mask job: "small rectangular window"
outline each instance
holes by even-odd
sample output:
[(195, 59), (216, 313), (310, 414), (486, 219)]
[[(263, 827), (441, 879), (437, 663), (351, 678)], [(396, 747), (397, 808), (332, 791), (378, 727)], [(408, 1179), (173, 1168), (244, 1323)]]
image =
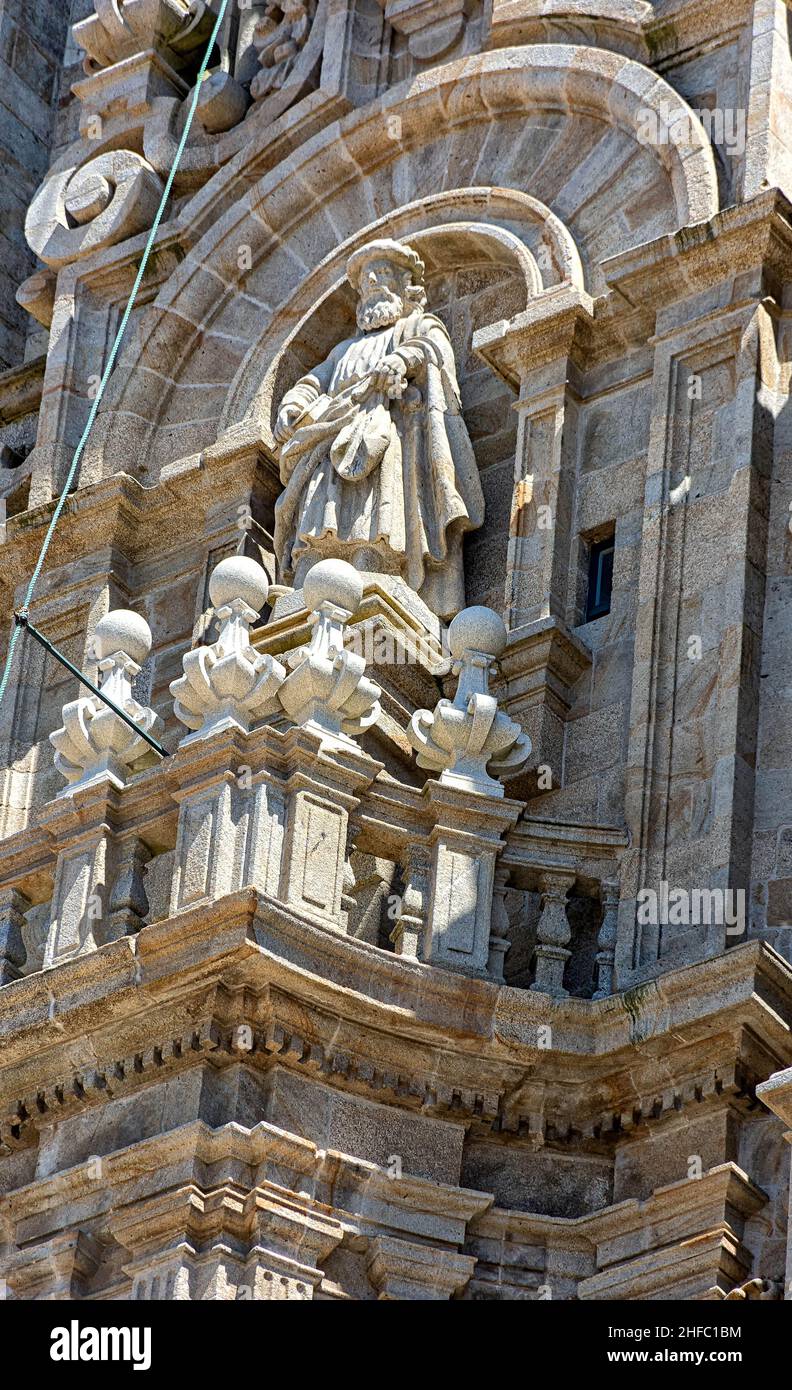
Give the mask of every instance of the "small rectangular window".
[(587, 622), (608, 614), (611, 607), (615, 537), (611, 535), (604, 539), (591, 543), (589, 551), (588, 581), (585, 620)]

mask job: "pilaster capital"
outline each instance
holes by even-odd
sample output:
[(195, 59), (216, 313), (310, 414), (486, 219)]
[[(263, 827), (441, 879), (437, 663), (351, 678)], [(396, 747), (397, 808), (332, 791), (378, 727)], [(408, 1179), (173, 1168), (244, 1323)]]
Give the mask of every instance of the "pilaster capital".
[(371, 1241), (367, 1263), (369, 1278), (383, 1300), (445, 1300), (464, 1287), (472, 1275), (476, 1262), (475, 1258), (451, 1251), (414, 1243), (387, 1236), (378, 1236)]
[(792, 1143), (792, 1067), (774, 1073), (765, 1081), (756, 1087), (756, 1094), (767, 1108), (775, 1113), (789, 1128), (790, 1132), (786, 1137)]
[(529, 372), (554, 360), (583, 359), (591, 337), (595, 316), (594, 299), (584, 290), (567, 282), (544, 291), (531, 300), (527, 308), (509, 320), (503, 320), (474, 332), (472, 348), (514, 389), (518, 391)]
[(489, 796), (480, 792), (474, 793), (442, 783), (438, 780), (428, 780), (422, 794), (433, 821), (428, 838), (429, 845), (433, 845), (440, 839), (453, 839), (465, 842), (471, 853), (476, 849), (496, 851), (501, 847), (503, 837), (517, 822), (525, 807), (525, 803), (503, 797)]

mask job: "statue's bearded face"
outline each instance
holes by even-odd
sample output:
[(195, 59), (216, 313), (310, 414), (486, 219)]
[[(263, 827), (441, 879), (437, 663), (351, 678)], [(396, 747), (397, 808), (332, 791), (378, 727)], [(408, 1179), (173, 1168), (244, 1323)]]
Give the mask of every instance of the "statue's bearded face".
[(376, 260), (369, 263), (361, 276), (359, 284), (359, 302), (357, 312), (358, 327), (365, 333), (391, 326), (406, 313), (404, 293), (407, 276), (402, 268), (386, 260)]

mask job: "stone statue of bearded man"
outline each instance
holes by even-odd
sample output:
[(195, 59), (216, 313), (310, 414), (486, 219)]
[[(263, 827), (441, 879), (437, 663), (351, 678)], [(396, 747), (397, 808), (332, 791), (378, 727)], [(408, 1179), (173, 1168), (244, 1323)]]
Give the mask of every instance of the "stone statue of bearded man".
[(449, 619), (465, 605), (462, 534), (483, 524), (484, 504), (476, 461), (461, 411), (453, 348), (443, 323), (425, 310), (424, 267), (418, 255), (406, 245), (385, 239), (373, 241), (349, 257), (347, 275), (358, 296), (358, 334), (341, 342), (320, 365), (301, 379), (282, 399), (276, 424), (283, 492), (276, 506), (275, 547), (283, 578), (299, 589), (311, 564), (328, 556), (344, 558), (361, 570), (400, 576), (441, 618)]

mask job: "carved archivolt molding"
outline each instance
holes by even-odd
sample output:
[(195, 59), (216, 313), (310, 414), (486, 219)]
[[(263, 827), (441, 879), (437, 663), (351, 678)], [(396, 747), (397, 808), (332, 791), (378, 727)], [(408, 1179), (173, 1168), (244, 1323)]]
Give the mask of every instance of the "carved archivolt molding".
[(130, 150), (114, 150), (99, 155), (76, 169), (73, 164), (52, 174), (42, 186), (31, 204), (25, 221), (25, 233), (31, 249), (46, 264), (59, 267), (142, 232), (151, 226), (162, 192), (163, 182), (143, 157)]
[[(221, 334), (225, 307), (236, 315), (239, 296), (238, 247), (243, 242), (250, 246), (252, 267), (244, 289), (269, 307), (260, 328), (271, 318), (287, 336), (285, 305), (296, 323), (341, 278), (339, 239), (348, 255), (355, 237), (342, 238), (345, 228), (366, 226), (361, 236), (377, 235), (377, 225), (408, 241), (426, 222), (449, 220), (439, 208), (405, 226), (401, 213), (418, 199), (430, 209), (439, 184), (455, 175), (446, 150), (453, 149), (461, 171), (467, 150), (453, 141), (472, 141), (473, 166), (490, 187), (491, 212), (465, 218), (514, 228), (514, 218), (502, 210), (502, 199), (519, 196), (505, 186), (521, 176), (531, 188), (532, 170), (516, 163), (513, 143), (490, 141), (485, 133), (505, 118), (529, 131), (532, 116), (582, 122), (595, 141), (617, 130), (625, 134), (621, 169), (636, 156), (657, 169), (662, 197), (643, 224), (639, 192), (634, 194), (632, 232), (637, 242), (713, 216), (718, 210), (717, 176), (711, 145), (693, 112), (663, 79), (624, 57), (589, 48), (550, 44), (491, 52), (430, 70), (316, 135), (252, 184), (240, 158), (180, 210), (179, 221), (192, 230), (198, 221), (208, 228), (170, 277), (156, 301), (163, 319), (150, 322), (160, 352), (170, 343), (173, 381), (187, 374), (196, 339), (186, 331), (194, 275), (209, 270), (216, 276), (216, 293), (203, 302), (202, 321)], [(167, 421), (167, 384), (159, 401), (153, 400), (144, 339), (136, 348), (136, 362), (107, 401), (107, 410), (130, 409), (150, 420), (145, 444), (153, 470), (170, 459), (158, 455), (153, 436)], [(583, 261), (588, 278), (603, 257), (628, 248), (630, 240), (593, 246), (602, 230), (587, 207), (584, 227), (577, 233), (573, 205), (562, 216), (580, 242), (577, 250), (560, 217), (564, 199), (545, 222), (570, 265)], [(255, 391), (243, 366), (222, 410), (221, 428), (245, 417)], [(667, 133), (667, 143), (649, 145), (642, 137), (647, 111), (656, 112)], [(555, 190), (551, 158), (541, 173), (551, 201), (571, 183), (568, 169)], [(113, 432), (109, 421), (102, 449), (109, 448)], [(442, 195), (451, 201), (458, 191), (451, 187)], [(211, 206), (226, 211), (209, 218)], [(251, 147), (248, 163), (260, 157)], [(337, 256), (338, 268), (327, 273)]]
[(349, 255), (368, 241), (388, 233), (412, 246), (426, 262), (429, 271), (455, 268), (481, 261), (512, 270), (524, 284), (525, 302), (551, 285), (566, 282), (583, 289), (584, 277), (578, 250), (566, 226), (540, 201), (513, 189), (471, 188), (439, 194), (401, 208), (365, 228), (346, 241), (309, 276), (269, 325), (245, 358), (228, 395), (219, 424), (220, 433), (247, 415), (254, 422), (266, 447), (275, 447), (270, 428), (271, 407), (283, 359), (302, 338), (321, 348), (312, 320), (334, 318), (333, 300), (348, 293), (344, 268)]
[(649, 59), (649, 46), (646, 36), (646, 27), (656, 17), (652, 0), (500, 0), (494, 8), (490, 46), (494, 48), (562, 39), (575, 43), (584, 35), (591, 42), (640, 61)]

